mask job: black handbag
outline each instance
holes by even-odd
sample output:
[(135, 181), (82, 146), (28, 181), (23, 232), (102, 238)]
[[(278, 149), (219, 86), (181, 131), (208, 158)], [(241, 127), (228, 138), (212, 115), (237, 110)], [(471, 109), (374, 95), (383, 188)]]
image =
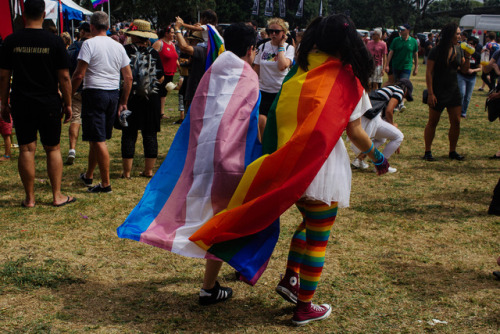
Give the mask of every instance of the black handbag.
[(428, 96), (428, 90), (426, 89), (424, 89), (423, 92), (422, 100), (423, 104), (427, 104)]

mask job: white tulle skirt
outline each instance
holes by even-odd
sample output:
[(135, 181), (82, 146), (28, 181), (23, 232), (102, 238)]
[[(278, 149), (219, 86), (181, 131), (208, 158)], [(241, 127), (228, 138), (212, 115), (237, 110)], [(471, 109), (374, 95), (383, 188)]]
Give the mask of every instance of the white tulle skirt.
[(322, 201), (326, 204), (330, 204), (332, 202), (338, 202), (338, 207), (348, 207), (349, 203), (351, 187), (351, 172), (349, 156), (343, 141), (341, 137), (336, 145), (312, 182), (307, 189), (301, 199)]

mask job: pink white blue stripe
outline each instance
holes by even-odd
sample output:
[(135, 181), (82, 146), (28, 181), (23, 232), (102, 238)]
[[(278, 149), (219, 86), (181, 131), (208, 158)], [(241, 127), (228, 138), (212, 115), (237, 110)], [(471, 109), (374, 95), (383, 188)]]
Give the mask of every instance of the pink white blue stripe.
[(220, 55), (201, 80), (187, 116), (177, 134), (165, 160), (145, 190), (144, 196), (125, 221), (118, 229), (118, 236), (139, 241), (190, 257), (213, 257), (188, 239), (194, 232), (217, 213), (226, 207), (247, 165), (261, 155), (261, 147), (257, 138), (259, 94), (257, 76), (248, 64), (229, 51)]

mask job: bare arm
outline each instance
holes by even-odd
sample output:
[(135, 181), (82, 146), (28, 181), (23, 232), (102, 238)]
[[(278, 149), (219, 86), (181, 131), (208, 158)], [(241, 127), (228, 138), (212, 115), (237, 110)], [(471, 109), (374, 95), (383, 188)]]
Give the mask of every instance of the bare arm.
[(159, 39), (151, 46), (158, 52), (160, 52), (162, 48), (162, 43), (160, 39)]
[(11, 70), (4, 69), (0, 69), (0, 88), (1, 116), (4, 121), (10, 123), (10, 107), (8, 103), (9, 94), (10, 88), (10, 84)]
[(391, 98), (385, 110), (385, 121), (393, 125), (394, 125), (393, 118), (394, 112), (394, 108), (398, 106), (399, 103), (397, 99), (395, 98)]
[(133, 77), (130, 65), (127, 65), (121, 69), (121, 73), (123, 78), (123, 83), (118, 109), (118, 117), (122, 111), (127, 109), (127, 104), (129, 95), (132, 87)]
[(182, 34), (180, 31), (180, 29), (182, 25), (182, 19), (178, 18), (174, 25), (174, 27), (175, 35), (179, 44), (179, 49), (180, 47), (181, 52), (185, 53), (189, 55), (193, 55), (194, 53), (194, 48), (187, 43)]
[[(363, 129), (361, 125), (361, 119), (359, 118), (354, 121), (348, 123), (346, 130), (346, 134), (354, 145), (360, 150), (364, 152), (370, 149), (372, 142), (367, 134)], [(376, 160), (373, 148), (368, 154), (368, 155), (372, 160)]]
[(260, 65), (258, 65), (254, 64), (253, 67), (254, 71), (256, 72), (259, 77), (260, 77)]
[(64, 102), (63, 109), (64, 115), (65, 113), (64, 123), (68, 123), (70, 121), (72, 114), (72, 110), (71, 106), (72, 102), (71, 100), (72, 92), (71, 80), (69, 74), (69, 69), (58, 69), (58, 74), (59, 88), (62, 93), (63, 101)]
[(418, 73), (418, 51), (414, 53), (413, 61), (414, 63), (414, 69), (413, 74), (415, 77)]
[(428, 100), (427, 102), (430, 107), (434, 107), (437, 102), (437, 100), (433, 92), (433, 80), (432, 76), (434, 71), (435, 61), (433, 60), (428, 59), (427, 63), (426, 76), (426, 84), (428, 92)]
[(465, 55), (463, 58), (462, 56), (460, 68), (461, 73), (466, 74), (469, 72), (470, 64), (470, 57), (471, 59), (470, 53), (469, 55)]
[(74, 95), (81, 84), (85, 75), (86, 71), (88, 67), (88, 63), (82, 60), (78, 60), (77, 66), (71, 80), (72, 91), (72, 95)]
[[(290, 67), (292, 61), (285, 56), (286, 50), (284, 46), (285, 41), (287, 37), (285, 34), (279, 44), (278, 51), (278, 60), (277, 62), (279, 71), (283, 71), (289, 67)], [(282, 49), (281, 51), (279, 50)]]
[(389, 51), (389, 55), (388, 55), (386, 64), (385, 68), (385, 72), (388, 73), (389, 73), (389, 65), (392, 59), (393, 55), (393, 51), (391, 51), (393, 50)]

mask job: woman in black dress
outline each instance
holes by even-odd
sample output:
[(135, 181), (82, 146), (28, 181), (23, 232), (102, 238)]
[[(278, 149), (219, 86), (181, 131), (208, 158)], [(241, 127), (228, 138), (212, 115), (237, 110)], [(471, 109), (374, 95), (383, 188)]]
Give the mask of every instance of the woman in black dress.
[(431, 149), (432, 143), (435, 135), (435, 131), (443, 110), (447, 108), (450, 123), (450, 127), (448, 136), (450, 145), (449, 152), (449, 159), (462, 160), (465, 158), (456, 152), (456, 146), (458, 141), (460, 130), (460, 121), (462, 98), (458, 85), (457, 76), (458, 69), (463, 73), (467, 73), (469, 66), (470, 54), (465, 54), (458, 44), (461, 32), (456, 23), (449, 23), (442, 28), (440, 40), (436, 47), (431, 50), (428, 57), (426, 76), (426, 82), (428, 91), (429, 119), (424, 131), (425, 147), (425, 152), (423, 159), (429, 161), (433, 161), (436, 159), (432, 156)]

